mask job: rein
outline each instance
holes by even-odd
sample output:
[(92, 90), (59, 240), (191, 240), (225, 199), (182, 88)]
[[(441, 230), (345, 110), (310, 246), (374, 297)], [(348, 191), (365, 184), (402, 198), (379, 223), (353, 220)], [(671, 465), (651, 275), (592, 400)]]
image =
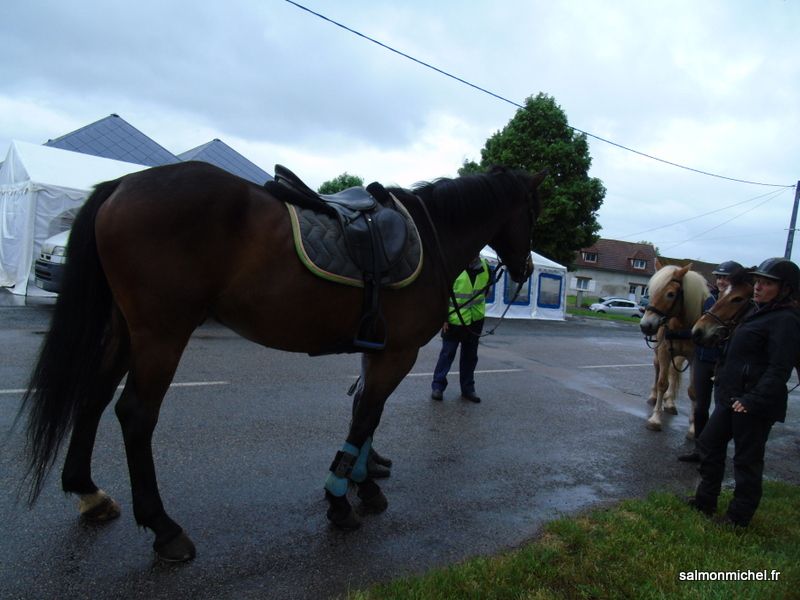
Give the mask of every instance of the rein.
[[(466, 305), (482, 294), (487, 295), (491, 286), (497, 282), (502, 274), (505, 265), (500, 261), (495, 272), (495, 278), (490, 280), (485, 287), (477, 292), (463, 303), (460, 306), (451, 285), (448, 290), (448, 294), (461, 324), (465, 327), (470, 334), (480, 338), (485, 336), (492, 335), (502, 322), (511, 305), (516, 299), (522, 289), (523, 283), (519, 283), (511, 302), (507, 306), (500, 317), (497, 324), (488, 332), (481, 334), (477, 334), (471, 331), (466, 324), (460, 311), (460, 308)], [(441, 263), (441, 268), (446, 280), (449, 266), (445, 257), (437, 229), (424, 202), (418, 195), (414, 195), (422, 209), (434, 235), (434, 239)]]

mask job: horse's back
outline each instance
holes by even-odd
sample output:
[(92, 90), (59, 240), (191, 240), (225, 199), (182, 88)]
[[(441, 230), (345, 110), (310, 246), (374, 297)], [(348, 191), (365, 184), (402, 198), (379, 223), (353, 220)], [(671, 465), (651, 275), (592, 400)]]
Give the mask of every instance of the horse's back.
[(290, 243), (288, 216), (282, 206), (259, 187), (209, 164), (190, 162), (150, 169), (126, 176), (98, 212), (95, 224), (98, 249), (105, 272), (115, 296), (130, 318), (137, 307), (155, 302), (208, 307), (231, 283), (239, 274), (239, 270), (258, 262), (257, 268), (267, 269), (280, 253), (276, 250)]

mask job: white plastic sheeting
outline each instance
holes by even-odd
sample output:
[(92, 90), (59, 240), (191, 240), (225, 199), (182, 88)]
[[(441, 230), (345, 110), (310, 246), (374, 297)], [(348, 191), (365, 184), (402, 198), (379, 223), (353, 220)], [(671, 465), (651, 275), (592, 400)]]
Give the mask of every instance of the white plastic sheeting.
[[(517, 298), (512, 300), (518, 285), (505, 273), (495, 286), (487, 299), (486, 314), (491, 317), (500, 317), (507, 308), (506, 318), (554, 320), (565, 320), (566, 300), (567, 268), (535, 252), (531, 252), (534, 269), (528, 280), (523, 286)], [(481, 252), (481, 257), (487, 260), (491, 268), (498, 264), (497, 254), (487, 246)]]
[(33, 266), (44, 240), (70, 227), (72, 219), (95, 185), (147, 167), (140, 165), (102, 158), (54, 148), (17, 141), (13, 141), (0, 168), (0, 287), (8, 287), (13, 294), (53, 295), (33, 286)]

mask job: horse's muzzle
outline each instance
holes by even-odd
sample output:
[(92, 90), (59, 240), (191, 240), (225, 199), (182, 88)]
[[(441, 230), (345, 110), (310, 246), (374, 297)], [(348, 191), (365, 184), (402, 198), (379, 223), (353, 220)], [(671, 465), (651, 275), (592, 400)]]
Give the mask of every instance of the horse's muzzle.
[(509, 274), (512, 280), (517, 283), (523, 283), (530, 277), (533, 272), (534, 265), (531, 256), (529, 254), (523, 265), (520, 271), (511, 272), (509, 269)]
[(641, 319), (640, 322), (640, 329), (644, 335), (649, 336), (655, 335), (662, 323), (662, 319), (658, 316), (648, 311), (647, 311)]

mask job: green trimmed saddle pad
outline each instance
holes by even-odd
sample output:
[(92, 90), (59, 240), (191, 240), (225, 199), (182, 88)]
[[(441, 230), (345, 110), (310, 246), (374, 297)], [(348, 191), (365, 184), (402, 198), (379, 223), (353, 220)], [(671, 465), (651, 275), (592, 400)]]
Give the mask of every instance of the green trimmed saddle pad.
[[(364, 287), (362, 272), (350, 258), (340, 223), (336, 218), (305, 208), (284, 202), (290, 214), (295, 248), (301, 261), (313, 274), (330, 281), (356, 287)], [(393, 198), (396, 207), (406, 220), (407, 228), (407, 237), (402, 256), (390, 270), (383, 274), (380, 282), (382, 286), (397, 289), (407, 286), (417, 278), (422, 268), (423, 254), (419, 234), (414, 222), (403, 205)]]

